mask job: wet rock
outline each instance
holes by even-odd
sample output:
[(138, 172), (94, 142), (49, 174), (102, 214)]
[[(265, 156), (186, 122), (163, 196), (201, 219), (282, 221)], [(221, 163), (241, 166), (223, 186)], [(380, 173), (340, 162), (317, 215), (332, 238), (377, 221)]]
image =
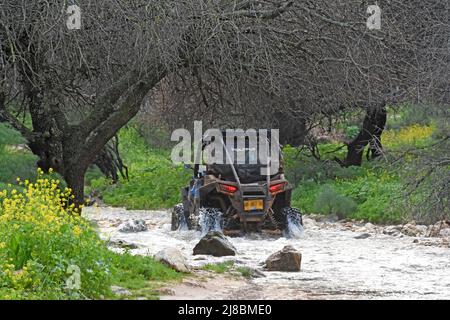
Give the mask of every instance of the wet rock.
[[(448, 231), (445, 231), (443, 230), (450, 229), (450, 221), (444, 220), (443, 221), (439, 221), (433, 225), (429, 226), (428, 231), (428, 235), (431, 237), (446, 237), (446, 234), (448, 234)], [(441, 233), (442, 231), (442, 235)]]
[(253, 278), (262, 278), (267, 276), (264, 273), (257, 269), (250, 268), (250, 277)]
[(108, 243), (109, 246), (121, 248), (128, 249), (137, 249), (138, 247), (138, 245), (134, 243), (130, 243), (123, 240), (110, 240)]
[(126, 233), (139, 232), (146, 231), (149, 229), (148, 228), (145, 221), (141, 219), (131, 219), (123, 223), (118, 226), (118, 231)]
[(174, 289), (168, 288), (160, 288), (155, 291), (160, 295), (165, 296), (174, 296), (176, 293)]
[(387, 235), (396, 236), (400, 236), (401, 234), (400, 230), (403, 228), (400, 226), (388, 226), (383, 229), (383, 234)]
[(198, 282), (192, 281), (186, 280), (188, 281), (183, 281), (182, 284), (190, 287), (197, 288), (206, 288), (205, 284)]
[(175, 248), (168, 248), (158, 252), (153, 258), (158, 261), (177, 271), (186, 273), (190, 272), (190, 268), (187, 263), (187, 261), (185, 257), (181, 251)]
[(266, 261), (266, 269), (270, 271), (280, 271), (295, 272), (300, 271), (301, 265), (301, 259), (302, 255), (296, 249), (291, 246), (285, 246), (282, 250), (275, 253), (268, 257)]
[(116, 286), (112, 286), (110, 287), (113, 294), (117, 296), (129, 296), (133, 294), (128, 290), (122, 287)]
[(409, 224), (404, 225), (400, 230), (401, 233), (408, 236), (415, 237), (420, 236), (425, 234), (427, 230), (427, 228), (426, 226), (416, 225), (412, 223), (407, 223)]
[(446, 229), (441, 229), (439, 233), (440, 238), (441, 237), (445, 237), (444, 238), (450, 237), (450, 228), (444, 228)]
[(218, 257), (225, 256), (232, 256), (236, 255), (237, 251), (236, 249), (222, 233), (217, 231), (211, 231), (205, 235), (193, 249), (193, 254), (196, 255), (202, 254), (206, 255), (210, 255)]
[(362, 233), (362, 234), (355, 236), (354, 239), (366, 239), (370, 237), (371, 237), (371, 235), (367, 233)]

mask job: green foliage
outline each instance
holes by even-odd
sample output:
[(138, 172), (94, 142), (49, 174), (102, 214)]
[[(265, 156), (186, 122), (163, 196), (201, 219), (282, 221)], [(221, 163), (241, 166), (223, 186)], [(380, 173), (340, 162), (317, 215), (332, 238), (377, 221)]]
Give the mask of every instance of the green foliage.
[(154, 285), (150, 284), (149, 281), (154, 281), (163, 282), (182, 279), (182, 274), (175, 271), (156, 261), (151, 257), (135, 255), (126, 252), (123, 254), (112, 254), (112, 264), (115, 266), (112, 273), (113, 278), (112, 282), (116, 285), (139, 292), (143, 289), (150, 289), (150, 297), (155, 294), (153, 291)]
[[(302, 211), (327, 214), (333, 213), (338, 214), (339, 210), (343, 211), (342, 216), (346, 214), (348, 218), (363, 219), (373, 222), (383, 223), (388, 222), (399, 222), (405, 217), (405, 210), (403, 201), (403, 192), (404, 184), (401, 177), (396, 174), (390, 173), (386, 170), (375, 168), (370, 165), (366, 165), (361, 167), (342, 168), (336, 172), (336, 177), (326, 180), (326, 182), (306, 181), (300, 184), (294, 191), (292, 196), (293, 200), (293, 205), (299, 207)], [(341, 196), (348, 199), (343, 201)], [(344, 206), (343, 210), (340, 206)]]
[(359, 126), (353, 125), (351, 126), (346, 127), (345, 133), (347, 138), (352, 139), (353, 139), (359, 134), (360, 128)]
[(331, 215), (334, 214), (340, 219), (342, 219), (348, 216), (356, 210), (356, 203), (350, 198), (339, 194), (329, 186), (326, 185), (321, 188), (321, 190), (317, 196), (314, 205), (315, 212)]
[(8, 125), (8, 124), (0, 122), (0, 145), (4, 145), (9, 144), (11, 145), (16, 144), (25, 143), (25, 141), (18, 132)]
[(425, 106), (413, 105), (406, 104), (397, 109), (391, 108), (388, 109), (388, 119), (386, 129), (391, 130), (396, 130), (413, 125), (418, 125), (427, 126), (431, 125), (436, 117), (434, 108), (429, 106)]
[(153, 209), (166, 208), (180, 202), (180, 189), (189, 182), (190, 173), (181, 166), (171, 164), (169, 151), (162, 149), (157, 149), (149, 147), (145, 141), (133, 127), (129, 127), (121, 130), (119, 137), (121, 142), (120, 147), (120, 151), (126, 165), (128, 166), (130, 178), (128, 181), (122, 179), (118, 184), (112, 185), (108, 179), (102, 177), (91, 180), (89, 189), (98, 189), (103, 196), (103, 200), (108, 204), (115, 206), (122, 206), (132, 209)]
[[(132, 256), (127, 253), (123, 255), (110, 251), (89, 222), (83, 219), (73, 205), (67, 205), (71, 195), (70, 189), (61, 189), (57, 180), (45, 178), (40, 172), (36, 182), (20, 181), (22, 188), (11, 187), (8, 191), (4, 190), (0, 192), (0, 299), (82, 299), (115, 298), (110, 289), (111, 284), (119, 284), (130, 289), (141, 288), (151, 285), (147, 282), (165, 281), (180, 278), (181, 275), (148, 257)], [(79, 270), (80, 287), (67, 287), (68, 280)]]
[(38, 158), (26, 150), (19, 150), (14, 146), (16, 145), (25, 143), (24, 139), (20, 135), (20, 134), (9, 126), (3, 123), (0, 123), (0, 183), (2, 183), (5, 188), (5, 184), (14, 182), (17, 176), (21, 176), (25, 179), (33, 179), (36, 177), (35, 164)]
[(244, 277), (247, 278), (251, 278), (252, 276), (252, 272), (251, 268), (247, 267), (237, 267), (236, 270), (238, 272)]
[(232, 261), (226, 261), (224, 262), (223, 262), (215, 264), (207, 264), (201, 269), (211, 271), (218, 273), (223, 273), (227, 272), (234, 266), (234, 262)]

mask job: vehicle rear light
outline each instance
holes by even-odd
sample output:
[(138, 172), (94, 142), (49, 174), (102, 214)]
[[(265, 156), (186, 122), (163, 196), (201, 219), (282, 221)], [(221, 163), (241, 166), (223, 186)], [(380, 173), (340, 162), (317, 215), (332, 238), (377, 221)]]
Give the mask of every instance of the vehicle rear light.
[(269, 187), (269, 191), (272, 193), (277, 193), (284, 190), (284, 187), (285, 183), (277, 183), (279, 184), (275, 184)]
[(220, 187), (221, 191), (228, 193), (235, 193), (237, 191), (237, 187), (230, 185), (221, 184)]

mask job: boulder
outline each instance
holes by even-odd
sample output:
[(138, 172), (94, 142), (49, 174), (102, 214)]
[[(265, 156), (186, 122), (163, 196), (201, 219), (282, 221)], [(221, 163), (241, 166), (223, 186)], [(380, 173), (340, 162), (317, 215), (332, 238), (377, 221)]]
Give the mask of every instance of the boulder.
[(427, 230), (427, 227), (425, 226), (420, 225), (416, 225), (412, 223), (407, 223), (409, 224), (404, 225), (400, 232), (408, 236), (415, 237), (420, 236), (425, 234)]
[(110, 240), (108, 243), (109, 246), (120, 248), (129, 249), (137, 249), (139, 246), (137, 244), (129, 242), (122, 240)]
[(279, 271), (296, 272), (300, 271), (301, 267), (301, 260), (302, 256), (301, 253), (291, 246), (285, 246), (282, 250), (275, 253), (268, 257), (266, 261), (266, 269), (270, 271)]
[(133, 294), (128, 290), (122, 287), (116, 286), (111, 286), (110, 288), (112, 293), (117, 296), (129, 296)]
[(205, 235), (193, 249), (193, 254), (196, 255), (204, 254), (205, 255), (210, 255), (218, 257), (225, 256), (232, 256), (236, 255), (237, 251), (235, 247), (231, 243), (221, 232), (215, 231), (211, 231)]
[(175, 248), (168, 248), (158, 252), (153, 258), (158, 261), (177, 271), (182, 272), (186, 273), (191, 271), (187, 263), (187, 261), (183, 253), (179, 250)]
[(394, 236), (398, 236), (402, 233), (399, 231), (403, 228), (400, 226), (388, 226), (383, 229), (383, 234)]
[(428, 229), (428, 235), (432, 237), (446, 237), (449, 231), (445, 231), (443, 230), (450, 229), (450, 221), (446, 220), (442, 220), (444, 221), (439, 221), (434, 224), (435, 225), (430, 225)]
[(442, 237), (447, 238), (445, 237), (450, 237), (450, 228), (444, 228), (446, 229), (441, 229), (439, 233), (439, 236)]
[(131, 219), (123, 223), (118, 226), (118, 231), (126, 233), (139, 232), (146, 231), (149, 229), (148, 228), (145, 221), (141, 219)]
[(372, 236), (368, 233), (362, 233), (362, 234), (355, 236), (354, 239), (366, 239)]

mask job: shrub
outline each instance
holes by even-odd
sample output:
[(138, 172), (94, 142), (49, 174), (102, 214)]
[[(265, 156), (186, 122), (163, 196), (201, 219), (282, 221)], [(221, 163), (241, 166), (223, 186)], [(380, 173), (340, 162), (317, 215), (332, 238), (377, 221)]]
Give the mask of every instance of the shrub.
[[(105, 242), (101, 240), (89, 222), (81, 217), (69, 200), (73, 197), (69, 188), (62, 188), (57, 180), (45, 178), (42, 172), (38, 172), (37, 182), (21, 181), (18, 178), (19, 186), (8, 185), (8, 190), (0, 191), (0, 299), (94, 299), (106, 297), (115, 298), (110, 290), (111, 284), (119, 284), (130, 289), (143, 288), (151, 285), (148, 280), (163, 281), (180, 278), (181, 275), (149, 257), (133, 256), (127, 253), (122, 255), (108, 250)], [(80, 287), (66, 287), (72, 271), (80, 270)], [(152, 290), (152, 297), (158, 295)]]
[(21, 137), (19, 133), (10, 127), (3, 123), (0, 123), (0, 179), (2, 183), (14, 182), (16, 177), (19, 176), (29, 179), (33, 179), (36, 177), (35, 164), (38, 158), (30, 152), (23, 150), (22, 152), (11, 147), (18, 144), (24, 144), (25, 140)]
[(120, 150), (125, 163), (129, 169), (129, 181), (123, 179), (114, 185), (107, 179), (102, 177), (91, 180), (89, 188), (98, 190), (103, 195), (103, 199), (107, 204), (115, 206), (123, 206), (129, 209), (154, 209), (167, 208), (181, 201), (180, 189), (188, 183), (190, 173), (181, 166), (173, 164), (170, 159), (170, 151), (162, 149), (153, 149), (148, 146), (145, 141), (133, 127), (129, 127), (122, 130), (119, 135), (121, 143)]
[(329, 186), (325, 185), (321, 190), (316, 199), (314, 204), (314, 208), (316, 212), (324, 214), (336, 214), (339, 219), (342, 219), (355, 211), (357, 207), (356, 203), (350, 198), (339, 194)]
[(352, 139), (353, 139), (359, 134), (360, 128), (359, 126), (353, 125), (351, 126), (346, 127), (345, 133), (347, 138)]
[[(107, 294), (109, 289), (110, 277), (109, 255), (104, 243), (100, 240), (87, 221), (81, 218), (73, 205), (69, 205), (69, 200), (72, 196), (69, 189), (60, 190), (58, 181), (45, 179), (40, 171), (36, 184), (25, 181), (20, 183), (24, 188), (22, 192), (15, 189), (0, 192), (0, 297), (16, 299), (41, 298), (48, 299), (81, 298), (96, 298), (103, 294)], [(70, 265), (80, 269), (81, 286), (79, 290), (72, 290), (66, 289), (66, 282), (70, 276), (67, 272)]]

